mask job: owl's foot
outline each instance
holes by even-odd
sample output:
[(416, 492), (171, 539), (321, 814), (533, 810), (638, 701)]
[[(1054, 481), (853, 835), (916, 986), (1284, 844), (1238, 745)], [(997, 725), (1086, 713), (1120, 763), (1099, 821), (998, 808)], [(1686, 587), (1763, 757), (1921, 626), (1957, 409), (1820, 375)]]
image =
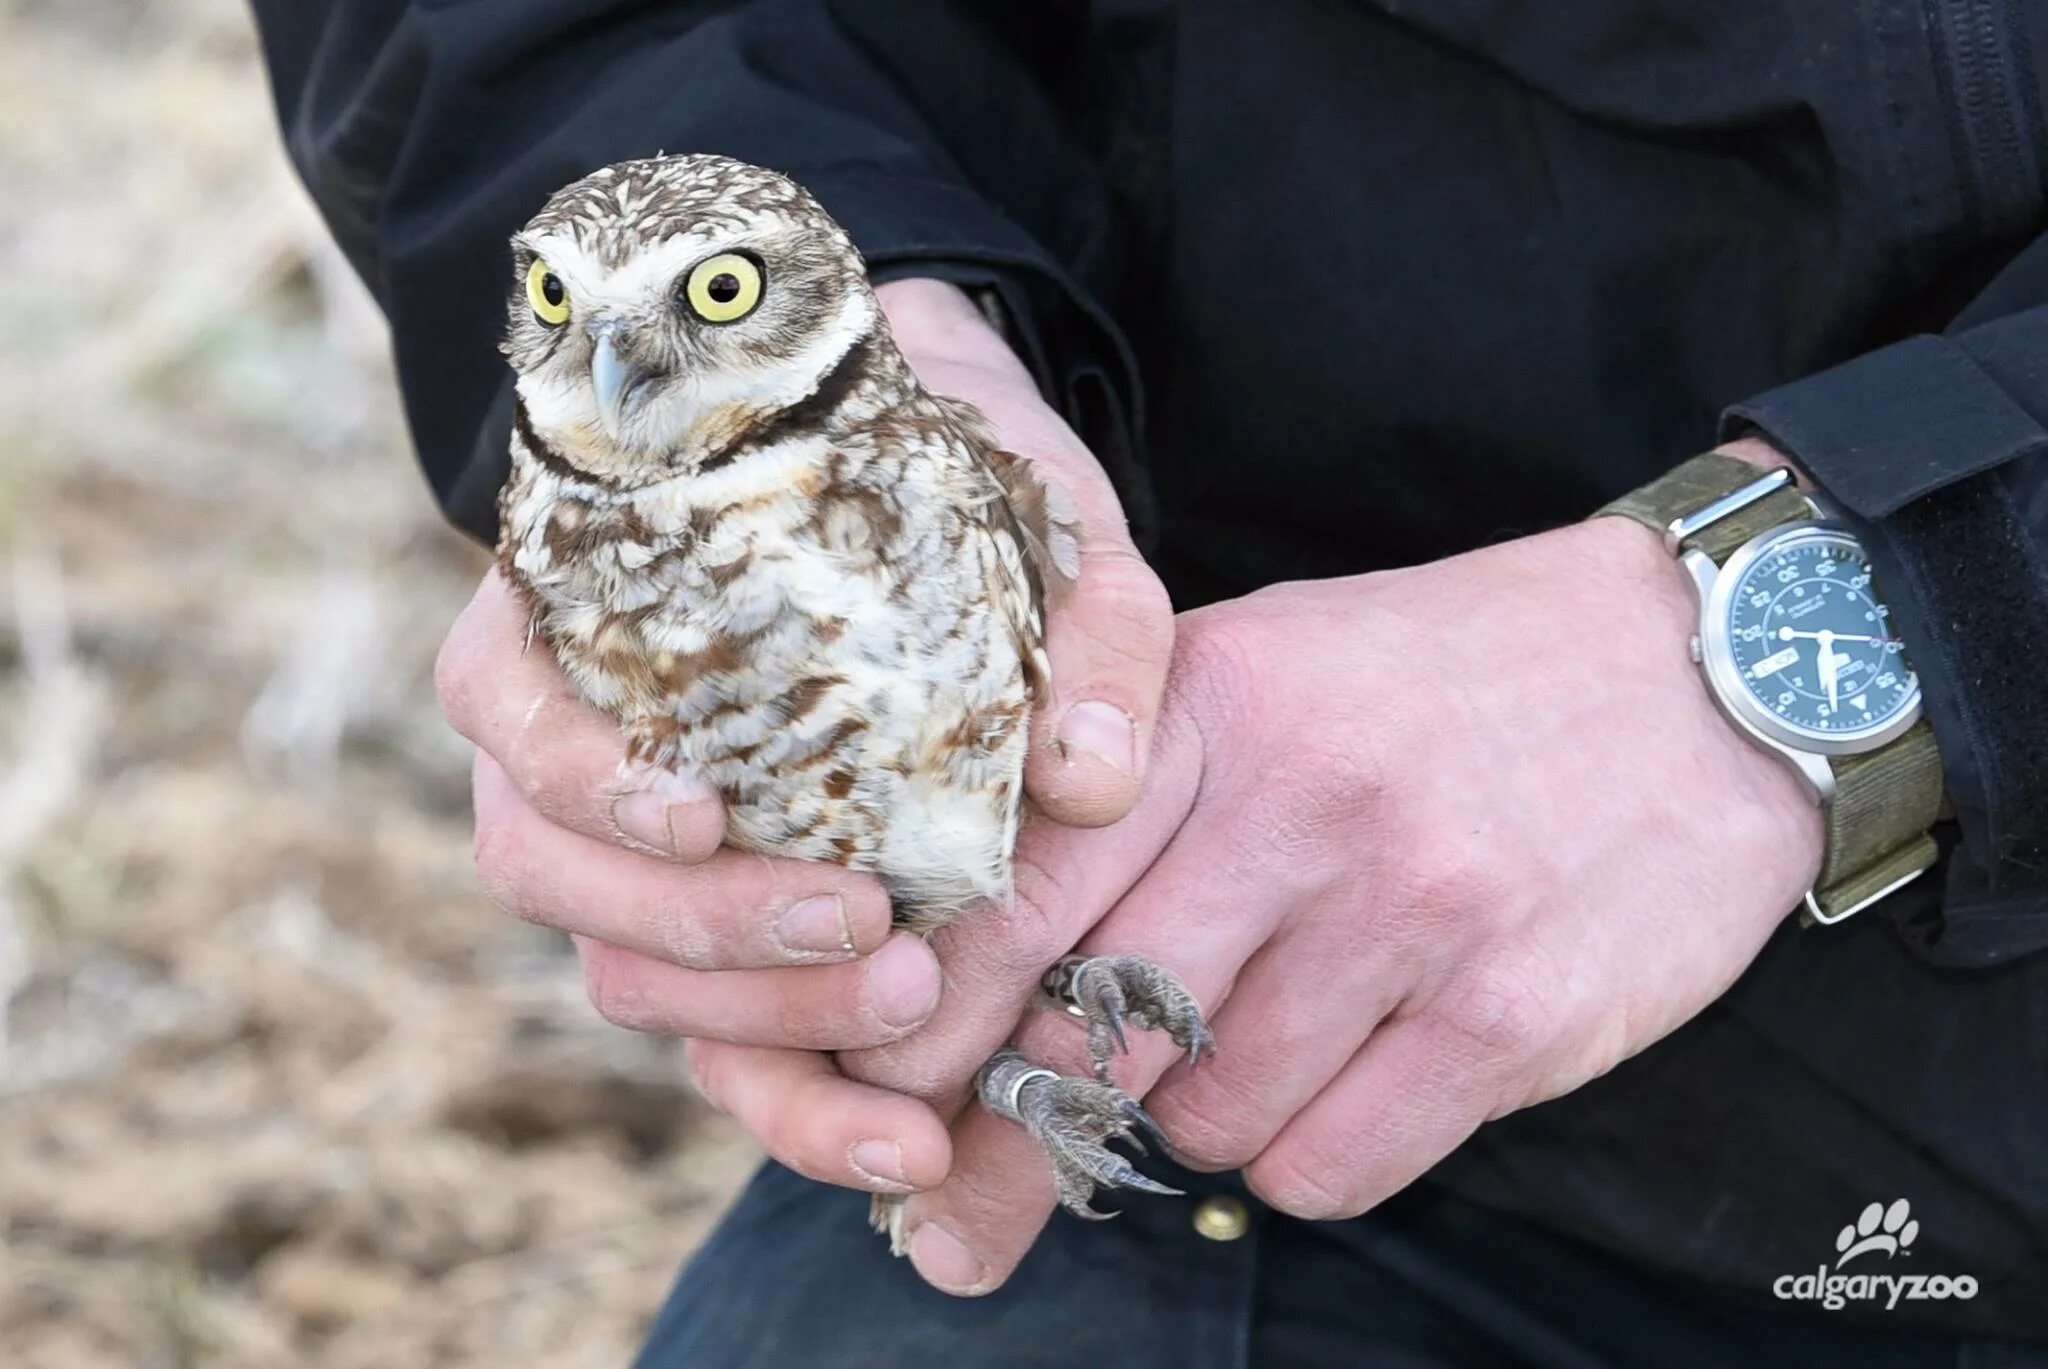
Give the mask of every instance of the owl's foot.
[(1088, 1203), (1097, 1189), (1130, 1189), (1169, 1196), (1182, 1193), (1142, 1175), (1128, 1159), (1107, 1149), (1105, 1142), (1120, 1138), (1145, 1154), (1143, 1135), (1171, 1154), (1167, 1138), (1137, 1101), (1112, 1085), (1087, 1078), (1068, 1078), (1032, 1064), (1016, 1051), (1005, 1047), (983, 1066), (978, 1081), (979, 1097), (995, 1114), (1020, 1122), (1048, 1153), (1058, 1202), (1077, 1217), (1102, 1221), (1116, 1214), (1096, 1211)]
[(1128, 1052), (1125, 1025), (1147, 1030), (1164, 1030), (1187, 1055), (1190, 1067), (1198, 1065), (1204, 1052), (1213, 1054), (1217, 1047), (1197, 1002), (1174, 974), (1153, 962), (1135, 955), (1066, 956), (1045, 973), (1043, 988), (1087, 1022), (1089, 1055), (1096, 1079), (1109, 1083), (1109, 1063), (1117, 1052)]

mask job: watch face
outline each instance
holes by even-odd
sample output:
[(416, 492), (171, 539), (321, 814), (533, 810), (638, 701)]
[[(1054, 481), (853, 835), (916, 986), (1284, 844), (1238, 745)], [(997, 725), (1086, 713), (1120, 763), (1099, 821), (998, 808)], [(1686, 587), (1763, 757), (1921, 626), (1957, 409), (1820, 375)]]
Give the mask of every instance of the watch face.
[(1919, 700), (1918, 683), (1900, 642), (1889, 630), (1889, 611), (1874, 591), (1868, 558), (1855, 538), (1834, 527), (1791, 528), (1731, 560), (1726, 570), (1734, 578), (1715, 602), (1723, 605), (1728, 657), (1735, 683), (1788, 740), (1840, 742), (1893, 735), (1907, 723)]

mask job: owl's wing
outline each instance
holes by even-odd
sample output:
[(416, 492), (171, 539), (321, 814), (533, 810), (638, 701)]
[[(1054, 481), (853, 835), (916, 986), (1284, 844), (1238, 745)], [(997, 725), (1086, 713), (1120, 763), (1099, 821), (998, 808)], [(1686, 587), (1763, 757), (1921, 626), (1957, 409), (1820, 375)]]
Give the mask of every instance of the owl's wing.
[(1063, 490), (1042, 480), (1029, 459), (999, 447), (985, 417), (969, 402), (943, 397), (935, 397), (966, 435), (966, 448), (991, 479), (994, 487), (987, 509), (991, 530), (1006, 563), (1016, 557), (1022, 581), (1011, 595), (1003, 595), (1004, 607), (1016, 633), (1033, 697), (1043, 697), (1051, 676), (1044, 648), (1044, 616), (1077, 581), (1080, 571), (1079, 527), (1076, 514)]
[(1048, 603), (1054, 603), (1079, 578), (1080, 566), (1078, 517), (1064, 491), (1041, 480), (1029, 459), (1000, 448), (985, 416), (972, 403), (947, 397), (934, 397), (968, 436), (967, 447), (993, 478), (1000, 494), (999, 521), (1006, 522), (1022, 548), (1036, 584)]
[(1048, 603), (1054, 603), (1077, 581), (1080, 571), (1079, 529), (1076, 515), (1063, 491), (1041, 480), (1029, 459), (999, 448), (989, 448), (983, 456), (1002, 493), (1003, 511), (1010, 520)]
[(1079, 577), (1079, 545), (1073, 520), (1060, 518), (1054, 508), (1052, 488), (1040, 480), (1026, 458), (991, 446), (980, 454), (999, 492), (989, 505), (990, 529), (1003, 565), (1016, 567), (999, 599), (1016, 637), (1031, 699), (1041, 700), (1048, 696), (1051, 679), (1050, 661), (1045, 649), (1045, 616)]

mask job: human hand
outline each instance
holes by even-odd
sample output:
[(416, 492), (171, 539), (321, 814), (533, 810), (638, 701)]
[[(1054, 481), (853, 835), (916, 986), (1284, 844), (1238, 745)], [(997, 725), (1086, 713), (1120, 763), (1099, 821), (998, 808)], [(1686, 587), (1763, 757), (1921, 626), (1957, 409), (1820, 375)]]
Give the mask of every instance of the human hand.
[[(1111, 832), (1062, 834), (1041, 883), (1086, 902), (1120, 859), (1113, 838), (1166, 829), (1165, 846), (1082, 949), (1138, 953), (1176, 970), (1207, 1008), (1221, 1053), (1192, 1071), (1160, 1036), (1135, 1036), (1118, 1078), (1153, 1114), (1193, 1166), (1243, 1169), (1252, 1188), (1278, 1209), (1311, 1219), (1356, 1215), (1411, 1181), (1487, 1120), (1574, 1089), (1684, 1022), (1727, 988), (1810, 883), (1822, 849), (1820, 814), (1792, 772), (1744, 741), (1717, 712), (1684, 649), (1697, 617), (1684, 583), (1653, 535), (1620, 520), (1604, 519), (1413, 569), (1334, 581), (1285, 585), (1182, 617), (1161, 736), (1158, 750), (1144, 803)], [(975, 1109), (955, 1124), (953, 1170), (941, 1188), (911, 1198), (905, 1216), (920, 1273), (951, 1292), (978, 1293), (1000, 1285), (1029, 1246), (1053, 1206), (1044, 1162), (1020, 1128)], [(1025, 1055), (1072, 1074), (1085, 1070), (1081, 1032), (1054, 1014), (1037, 1014), (1019, 1034)], [(920, 1047), (935, 1026), (890, 1051)]]
[[(947, 1131), (935, 1112), (913, 1099), (841, 1078), (823, 1051), (873, 1045), (902, 1036), (930, 1016), (940, 988), (933, 952), (911, 935), (890, 933), (887, 898), (876, 880), (832, 865), (770, 859), (718, 849), (725, 819), (715, 791), (688, 775), (623, 771), (624, 745), (614, 724), (582, 703), (545, 648), (526, 649), (526, 613), (495, 571), (450, 632), (436, 669), (445, 712), (480, 749), (475, 776), (478, 870), (494, 898), (514, 913), (574, 935), (594, 1004), (619, 1025), (692, 1037), (690, 1059), (702, 1091), (749, 1126), (776, 1158), (815, 1178), (893, 1193), (938, 1182), (950, 1158)], [(1027, 374), (962, 293), (931, 281), (904, 281), (881, 291), (901, 344), (929, 385), (980, 404), (1008, 445), (1037, 461), (1071, 496), (1083, 519), (1082, 579), (1047, 624), (1058, 692), (1037, 711), (1026, 787), (1040, 808), (1065, 823), (1113, 822), (1134, 802), (1169, 651), (1171, 615), (1162, 590), (1131, 546), (1112, 490), (1086, 450), (1038, 400)]]

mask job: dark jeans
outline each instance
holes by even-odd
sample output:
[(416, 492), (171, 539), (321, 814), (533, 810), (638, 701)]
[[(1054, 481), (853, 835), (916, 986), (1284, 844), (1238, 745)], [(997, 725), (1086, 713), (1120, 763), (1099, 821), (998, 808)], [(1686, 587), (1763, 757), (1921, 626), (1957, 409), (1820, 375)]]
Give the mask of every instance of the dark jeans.
[[(1899, 1366), (2048, 1366), (2048, 1351), (1851, 1323), (1840, 1314), (1708, 1291), (1644, 1270), (1419, 1184), (1357, 1221), (1306, 1224), (1263, 1208), (1231, 1177), (1191, 1175), (1155, 1160), (1147, 1169), (1190, 1192), (1188, 1199), (1107, 1198), (1125, 1212), (1117, 1221), (1090, 1225), (1058, 1214), (1009, 1284), (984, 1299), (957, 1299), (929, 1289), (867, 1229), (865, 1196), (812, 1183), (774, 1165), (763, 1169), (685, 1272), (652, 1329), (637, 1369), (1191, 1369), (1486, 1368), (1490, 1366), (1654, 1366), (1658, 1369), (1892, 1369)], [(1252, 1222), (1242, 1238), (1222, 1243), (1196, 1234), (1191, 1217), (1201, 1197), (1230, 1192), (1248, 1203)]]

